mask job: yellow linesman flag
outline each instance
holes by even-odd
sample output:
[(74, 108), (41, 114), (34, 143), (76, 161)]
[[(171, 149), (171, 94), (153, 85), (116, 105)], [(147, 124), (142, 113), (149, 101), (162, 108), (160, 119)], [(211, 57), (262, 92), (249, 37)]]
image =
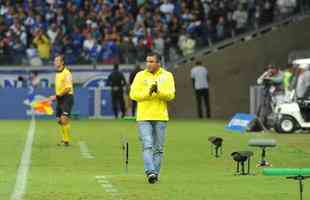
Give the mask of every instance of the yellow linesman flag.
[(51, 101), (46, 100), (42, 100), (40, 101), (35, 101), (31, 103), (31, 107), (33, 108), (35, 112), (42, 114), (49, 115), (53, 115), (54, 113), (54, 111), (51, 104), (52, 104)]

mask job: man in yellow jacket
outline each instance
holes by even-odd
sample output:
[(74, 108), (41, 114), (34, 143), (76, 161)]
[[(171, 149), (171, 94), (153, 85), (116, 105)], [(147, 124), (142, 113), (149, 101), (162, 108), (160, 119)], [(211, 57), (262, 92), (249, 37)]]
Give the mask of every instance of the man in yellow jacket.
[(146, 63), (148, 68), (139, 72), (135, 77), (130, 90), (130, 98), (138, 102), (136, 118), (137, 119), (141, 143), (142, 141), (143, 151), (144, 167), (149, 183), (152, 184), (157, 182), (160, 171), (163, 152), (163, 148), (165, 137), (166, 124), (169, 119), (168, 115), (167, 102), (173, 100), (175, 97), (175, 88), (173, 75), (161, 67), (159, 60), (159, 56), (155, 53), (152, 53), (147, 56)]

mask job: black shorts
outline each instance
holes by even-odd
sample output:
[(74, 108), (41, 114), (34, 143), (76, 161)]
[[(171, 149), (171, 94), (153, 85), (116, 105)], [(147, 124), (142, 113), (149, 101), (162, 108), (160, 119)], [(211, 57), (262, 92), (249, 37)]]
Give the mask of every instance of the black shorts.
[(74, 99), (73, 95), (65, 95), (61, 97), (57, 97), (56, 115), (57, 118), (59, 118), (63, 115), (70, 117), (72, 108), (74, 103)]

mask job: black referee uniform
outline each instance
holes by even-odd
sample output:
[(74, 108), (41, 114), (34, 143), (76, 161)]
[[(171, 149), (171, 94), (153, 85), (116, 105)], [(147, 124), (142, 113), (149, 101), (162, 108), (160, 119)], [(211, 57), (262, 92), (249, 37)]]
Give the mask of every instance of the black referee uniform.
[(126, 85), (126, 81), (124, 76), (122, 72), (120, 72), (117, 63), (114, 67), (113, 71), (109, 76), (107, 81), (107, 85), (112, 87), (111, 88), (112, 105), (115, 118), (118, 118), (119, 109), (121, 110), (121, 114), (123, 118), (124, 117), (126, 113), (124, 98), (124, 89), (123, 89)]

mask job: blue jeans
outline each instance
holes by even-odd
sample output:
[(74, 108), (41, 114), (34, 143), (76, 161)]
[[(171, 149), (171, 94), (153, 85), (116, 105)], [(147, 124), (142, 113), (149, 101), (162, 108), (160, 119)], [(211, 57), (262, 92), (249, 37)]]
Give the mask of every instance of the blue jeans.
[(138, 124), (140, 136), (140, 139), (142, 143), (143, 151), (144, 166), (145, 172), (146, 174), (150, 173), (154, 173), (158, 174), (160, 173), (161, 163), (163, 155), (163, 150), (165, 137), (166, 123), (165, 121), (139, 121)]

